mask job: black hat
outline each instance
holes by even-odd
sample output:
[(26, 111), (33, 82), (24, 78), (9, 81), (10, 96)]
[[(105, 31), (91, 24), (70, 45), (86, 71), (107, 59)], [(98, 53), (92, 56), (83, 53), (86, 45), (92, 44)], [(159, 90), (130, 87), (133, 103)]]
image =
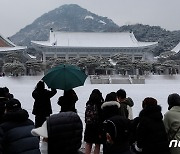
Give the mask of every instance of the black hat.
[(6, 109), (9, 110), (16, 110), (21, 109), (21, 102), (20, 104), (19, 100), (15, 99), (12, 99), (7, 102), (6, 103)]

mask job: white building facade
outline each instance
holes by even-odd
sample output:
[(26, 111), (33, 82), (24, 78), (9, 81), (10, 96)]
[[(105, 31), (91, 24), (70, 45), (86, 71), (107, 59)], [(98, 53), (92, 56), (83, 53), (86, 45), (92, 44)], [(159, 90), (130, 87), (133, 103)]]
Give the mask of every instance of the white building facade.
[(133, 61), (137, 59), (138, 60), (153, 60), (153, 55), (151, 51), (155, 48), (154, 47), (158, 45), (158, 42), (141, 42), (137, 41), (137, 40), (132, 32), (59, 32), (51, 30), (50, 31), (49, 41), (31, 41), (33, 47), (37, 50), (42, 52), (43, 56), (43, 60), (44, 62), (50, 58), (63, 58), (67, 60), (71, 58), (84, 58), (90, 56), (110, 57), (116, 54), (120, 53), (127, 54), (131, 56)]

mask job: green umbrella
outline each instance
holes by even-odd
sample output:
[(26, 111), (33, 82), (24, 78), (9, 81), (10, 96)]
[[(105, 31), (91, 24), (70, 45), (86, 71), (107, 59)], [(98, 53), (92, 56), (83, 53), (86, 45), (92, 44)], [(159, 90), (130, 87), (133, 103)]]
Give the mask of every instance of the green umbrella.
[(47, 85), (50, 88), (65, 90), (69, 90), (76, 87), (84, 85), (85, 79), (86, 81), (87, 76), (84, 72), (79, 69), (81, 68), (72, 65), (62, 64), (64, 65), (59, 65), (49, 70), (45, 76), (42, 79)]

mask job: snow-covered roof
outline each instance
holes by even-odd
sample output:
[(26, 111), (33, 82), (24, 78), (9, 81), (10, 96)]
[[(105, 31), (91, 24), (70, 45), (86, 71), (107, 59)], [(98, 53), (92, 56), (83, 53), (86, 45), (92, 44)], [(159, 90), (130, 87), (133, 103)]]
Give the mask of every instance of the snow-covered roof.
[(15, 51), (20, 50), (28, 48), (24, 46), (17, 46), (12, 42), (8, 39), (4, 37), (0, 34), (0, 52), (11, 51)]
[(32, 59), (37, 59), (35, 58), (37, 57), (30, 54), (26, 54)]
[(83, 19), (92, 19), (93, 21), (94, 17), (90, 16), (87, 16)]
[(177, 53), (180, 51), (180, 42), (170, 51), (173, 51)]
[(48, 41), (32, 41), (31, 40), (32, 44), (43, 46), (60, 47), (72, 47), (76, 48), (77, 47), (84, 48), (82, 47), (88, 48), (86, 47), (94, 48), (98, 48), (96, 47), (103, 48), (109, 48), (107, 47), (116, 48), (121, 48), (134, 47), (132, 48), (140, 47), (144, 47), (153, 46), (158, 44), (158, 42), (141, 42), (137, 41), (137, 40), (132, 32), (60, 32), (50, 31), (50, 36)]
[(28, 47), (20, 46), (17, 46), (13, 47), (0, 47), (0, 52), (10, 51), (14, 51), (26, 49)]

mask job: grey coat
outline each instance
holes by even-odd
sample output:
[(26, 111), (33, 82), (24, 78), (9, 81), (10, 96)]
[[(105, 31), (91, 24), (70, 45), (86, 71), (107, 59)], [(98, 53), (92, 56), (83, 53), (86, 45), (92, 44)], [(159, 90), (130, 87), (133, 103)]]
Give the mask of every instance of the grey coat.
[[(168, 134), (168, 136), (171, 140), (172, 138), (172, 137), (180, 126), (180, 106), (176, 106), (172, 107), (169, 111), (165, 113), (164, 118), (164, 122), (166, 130)], [(175, 147), (177, 148), (172, 147), (171, 150), (171, 154), (180, 154), (180, 147)], [(180, 141), (180, 129), (176, 134), (174, 138), (173, 139), (173, 140), (177, 140)]]

